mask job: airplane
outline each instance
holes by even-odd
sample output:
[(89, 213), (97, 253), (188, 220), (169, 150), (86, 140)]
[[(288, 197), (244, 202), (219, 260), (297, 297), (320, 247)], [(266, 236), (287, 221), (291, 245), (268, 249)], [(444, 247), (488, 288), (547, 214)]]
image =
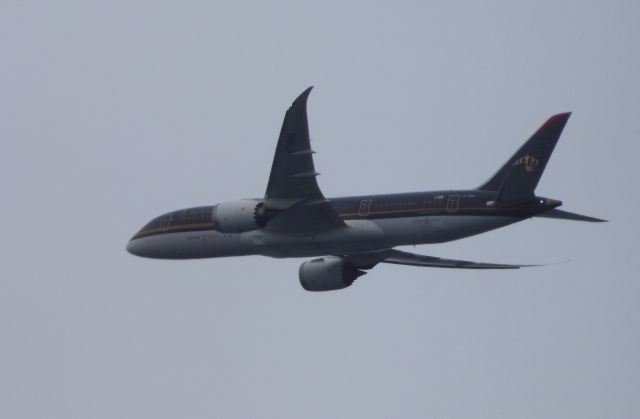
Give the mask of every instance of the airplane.
[(569, 112), (551, 116), (488, 181), (473, 189), (325, 198), (318, 185), (310, 141), (307, 114), (307, 99), (313, 87), (309, 87), (294, 100), (284, 117), (264, 197), (243, 199), (170, 212), (155, 218), (138, 231), (126, 246), (131, 254), (148, 258), (169, 259), (186, 259), (254, 255), (282, 258), (316, 257), (299, 266), (299, 281), (304, 289), (310, 291), (338, 290), (351, 286), (355, 280), (380, 263), (445, 268), (472, 269), (515, 269), (532, 265), (517, 265), (463, 261), (415, 254), (393, 248), (398, 246), (441, 243), (476, 235), (534, 217), (539, 217), (594, 222), (602, 222), (606, 220), (560, 210), (561, 201), (539, 196), (534, 192), (554, 148), (570, 116)]

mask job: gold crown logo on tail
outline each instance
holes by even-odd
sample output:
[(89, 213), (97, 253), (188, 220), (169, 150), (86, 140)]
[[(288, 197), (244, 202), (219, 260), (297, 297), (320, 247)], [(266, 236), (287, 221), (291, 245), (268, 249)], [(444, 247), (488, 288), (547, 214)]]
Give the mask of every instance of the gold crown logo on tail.
[(534, 157), (530, 155), (524, 155), (526, 156), (520, 158), (514, 162), (513, 166), (522, 165), (520, 164), (524, 165), (526, 172), (532, 172), (536, 169), (539, 164), (539, 160)]

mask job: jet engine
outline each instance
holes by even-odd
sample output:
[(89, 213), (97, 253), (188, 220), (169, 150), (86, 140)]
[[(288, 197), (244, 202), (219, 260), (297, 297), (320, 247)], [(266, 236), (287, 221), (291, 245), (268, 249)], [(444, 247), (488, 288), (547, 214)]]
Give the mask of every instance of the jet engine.
[(300, 282), (303, 288), (308, 291), (323, 291), (336, 290), (348, 287), (360, 276), (366, 274), (366, 272), (358, 269), (340, 257), (334, 256), (325, 257), (305, 262), (299, 267), (299, 276)]

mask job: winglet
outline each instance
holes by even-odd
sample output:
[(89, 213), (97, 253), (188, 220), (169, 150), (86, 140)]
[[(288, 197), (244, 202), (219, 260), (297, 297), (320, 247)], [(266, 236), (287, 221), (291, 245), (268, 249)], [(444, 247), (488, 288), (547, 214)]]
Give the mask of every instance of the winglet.
[(310, 86), (301, 93), (293, 102), (291, 106), (292, 107), (293, 107), (301, 105), (306, 105), (307, 100), (310, 93), (314, 86)]

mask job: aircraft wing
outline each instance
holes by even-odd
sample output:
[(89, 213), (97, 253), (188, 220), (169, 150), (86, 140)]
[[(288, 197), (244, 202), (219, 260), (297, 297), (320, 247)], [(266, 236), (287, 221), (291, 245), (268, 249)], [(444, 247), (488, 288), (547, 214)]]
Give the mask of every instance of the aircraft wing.
[(474, 262), (462, 260), (448, 259), (410, 253), (398, 250), (390, 249), (388, 257), (381, 261), (385, 263), (429, 267), (449, 268), (466, 269), (518, 269), (523, 267), (538, 266), (536, 265), (521, 265), (499, 264), (492, 263)]
[(312, 87), (308, 87), (292, 104), (285, 115), (277, 145), (265, 196), (266, 206), (278, 213), (266, 224), (265, 229), (282, 233), (302, 233), (324, 231), (331, 229), (345, 226), (344, 222), (325, 198), (319, 188), (316, 178), (318, 174), (315, 170), (312, 156), (315, 152), (311, 151), (306, 105), (308, 97)]
[(361, 269), (371, 269), (378, 263), (385, 263), (427, 267), (469, 269), (517, 269), (524, 267), (539, 266), (537, 265), (517, 265), (488, 263), (451, 259), (447, 259), (411, 253), (393, 249), (383, 250), (384, 251), (344, 256), (354, 267)]

